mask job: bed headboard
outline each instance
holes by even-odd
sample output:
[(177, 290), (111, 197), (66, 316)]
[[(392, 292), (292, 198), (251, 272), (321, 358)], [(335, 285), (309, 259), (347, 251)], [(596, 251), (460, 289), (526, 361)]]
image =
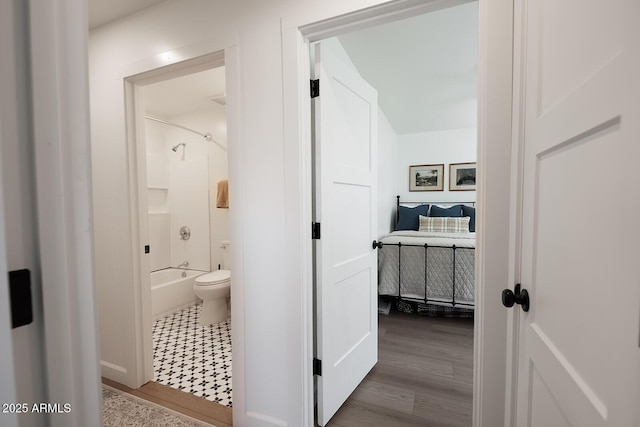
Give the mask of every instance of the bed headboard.
[[(400, 206), (406, 206), (411, 207), (426, 204), (430, 205), (430, 207), (434, 205), (444, 207), (459, 205), (469, 206), (470, 207), (475, 208), (476, 202), (472, 201), (460, 202), (462, 201), (442, 202), (418, 201), (401, 201), (399, 194), (396, 197), (396, 211), (394, 229), (396, 228), (400, 219)], [(475, 221), (475, 214), (474, 219)]]

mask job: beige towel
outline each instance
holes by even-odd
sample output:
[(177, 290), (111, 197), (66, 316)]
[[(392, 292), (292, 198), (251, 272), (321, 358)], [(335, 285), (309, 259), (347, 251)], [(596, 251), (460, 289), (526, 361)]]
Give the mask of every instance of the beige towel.
[(216, 208), (228, 208), (228, 180), (222, 180), (217, 183), (217, 193)]

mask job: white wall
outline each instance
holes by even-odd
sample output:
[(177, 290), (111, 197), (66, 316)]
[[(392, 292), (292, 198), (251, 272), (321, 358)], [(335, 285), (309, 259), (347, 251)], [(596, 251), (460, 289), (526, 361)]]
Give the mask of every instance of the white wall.
[[(451, 201), (460, 201), (464, 202), (476, 200), (476, 191), (449, 191), (449, 164), (454, 163), (476, 162), (477, 154), (477, 128), (472, 128), (398, 135), (398, 154), (397, 173), (398, 185), (396, 194), (401, 196), (401, 200), (412, 201), (446, 202)], [(444, 164), (444, 190), (427, 192), (409, 192), (409, 165)]]
[[(208, 150), (201, 146), (210, 144), (192, 133), (156, 122), (146, 120), (147, 176), (149, 219), (150, 271), (179, 266), (185, 261), (189, 262), (189, 268), (204, 271), (210, 271), (211, 259), (210, 255), (211, 241), (210, 235), (209, 170)], [(189, 240), (182, 240), (179, 231), (184, 225), (192, 232)], [(174, 152), (172, 148), (180, 143), (186, 143)]]
[(284, 180), (298, 162), (286, 156), (294, 151), (283, 142), (290, 129), (284, 129), (283, 89), (286, 85), (283, 79), (283, 28), (316, 22), (384, 2), (380, 0), (288, 0), (231, 2), (206, 0), (170, 0), (120, 21), (92, 31), (90, 37), (92, 156), (94, 194), (96, 279), (100, 304), (100, 323), (101, 357), (107, 371), (125, 383), (138, 369), (132, 349), (138, 339), (133, 328), (135, 304), (133, 249), (129, 242), (132, 224), (127, 163), (129, 154), (125, 134), (125, 103), (123, 91), (123, 78), (178, 61), (172, 51), (187, 52), (192, 57), (237, 46), (236, 87), (227, 101), (237, 109), (238, 116), (229, 119), (238, 123), (229, 145), (230, 179), (234, 212), (230, 220), (230, 239), (233, 243), (232, 258), (234, 273), (232, 295), (242, 295), (242, 313), (234, 312), (234, 324), (241, 325), (242, 335), (234, 335), (234, 360), (243, 360), (243, 371), (234, 372), (234, 410), (234, 424), (255, 426), (305, 425), (308, 421), (302, 378), (307, 375), (302, 361), (309, 356), (303, 337), (306, 332), (306, 313), (300, 308), (303, 293), (297, 273), (303, 260), (299, 249), (289, 244), (301, 241), (302, 232), (284, 219), (299, 216), (288, 204), (289, 197), (298, 198), (299, 187)]
[(395, 222), (396, 200), (398, 185), (397, 173), (398, 157), (398, 137), (385, 116), (381, 109), (378, 109), (378, 239), (391, 231)]
[[(246, 317), (234, 310), (234, 325), (244, 325), (245, 372), (234, 369), (234, 390), (247, 390), (234, 396), (234, 421), (240, 425), (303, 425), (304, 403), (298, 387), (302, 374), (301, 337), (286, 332), (292, 324), (302, 329), (301, 319), (294, 314), (300, 305), (299, 290), (284, 287), (288, 264), (299, 265), (299, 261), (283, 257), (287, 227), (283, 220), (285, 213), (282, 100), (281, 17), (290, 15), (310, 5), (314, 8), (341, 13), (350, 9), (339, 6), (337, 1), (316, 5), (312, 2), (278, 1), (267, 4), (258, 1), (239, 4), (205, 0), (167, 1), (121, 21), (92, 31), (90, 37), (92, 156), (94, 194), (96, 279), (100, 306), (100, 335), (103, 372), (129, 385), (138, 386), (131, 379), (139, 369), (132, 351), (138, 340), (134, 328), (135, 293), (130, 232), (133, 226), (130, 215), (129, 183), (127, 162), (129, 154), (125, 136), (123, 78), (162, 66), (172, 61), (161, 54), (183, 47), (195, 47), (195, 55), (222, 50), (237, 45), (240, 66), (235, 80), (241, 82), (235, 99), (228, 98), (229, 105), (235, 101), (242, 113), (237, 134), (238, 146), (229, 148), (230, 160), (235, 148), (236, 162), (242, 168), (230, 176), (231, 208), (235, 197), (243, 206), (245, 212), (237, 211), (231, 222), (232, 260), (235, 289), (242, 289)], [(234, 342), (234, 359), (241, 360), (241, 351), (242, 341)], [(251, 266), (244, 271), (238, 271), (244, 265)], [(326, 17), (324, 12), (315, 16)]]
[[(210, 271), (210, 236), (208, 166), (208, 158), (190, 153), (191, 146), (187, 143), (184, 159), (181, 152), (182, 146), (170, 159), (170, 184), (168, 194), (168, 203), (170, 215), (169, 231), (171, 254), (171, 266), (177, 267), (187, 261), (189, 268), (204, 271)], [(186, 240), (181, 239), (180, 231), (182, 227), (188, 227), (191, 236)]]
[[(208, 159), (208, 192), (206, 197), (208, 205), (209, 223), (208, 239), (210, 246), (207, 252), (210, 256), (207, 268), (215, 271), (222, 262), (222, 251), (220, 244), (222, 240), (229, 240), (229, 209), (216, 208), (217, 182), (223, 179), (228, 179), (228, 157), (227, 152), (223, 147), (227, 146), (226, 112), (224, 107), (215, 105), (209, 109), (168, 117), (168, 121), (185, 126), (203, 133), (210, 133), (213, 139), (221, 145), (206, 141), (199, 135), (176, 128), (167, 126), (166, 145), (168, 152), (173, 154), (169, 149), (180, 142), (187, 142), (186, 152), (187, 158), (197, 158)], [(171, 260), (181, 262), (185, 260), (179, 256)], [(179, 148), (177, 155), (182, 151)]]

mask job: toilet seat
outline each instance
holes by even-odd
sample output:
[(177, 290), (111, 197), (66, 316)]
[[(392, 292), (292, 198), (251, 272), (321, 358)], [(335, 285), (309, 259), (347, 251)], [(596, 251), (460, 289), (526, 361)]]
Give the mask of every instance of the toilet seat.
[(223, 284), (230, 281), (230, 270), (219, 270), (204, 274), (195, 278), (195, 285), (200, 286), (206, 286)]

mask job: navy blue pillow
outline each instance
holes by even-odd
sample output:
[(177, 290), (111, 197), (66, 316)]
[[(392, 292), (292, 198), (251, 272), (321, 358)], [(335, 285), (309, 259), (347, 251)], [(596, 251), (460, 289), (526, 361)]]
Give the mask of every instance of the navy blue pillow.
[(469, 231), (471, 232), (475, 232), (475, 222), (476, 208), (464, 205), (462, 206), (463, 216), (464, 217), (470, 217), (469, 227)]
[(419, 215), (426, 216), (429, 209), (429, 204), (423, 204), (412, 208), (404, 206), (399, 206), (399, 217), (398, 222), (395, 229), (396, 231), (403, 230), (418, 230), (419, 226)]
[(433, 205), (430, 211), (429, 216), (434, 217), (462, 217), (462, 205), (457, 205), (446, 208), (441, 207)]

